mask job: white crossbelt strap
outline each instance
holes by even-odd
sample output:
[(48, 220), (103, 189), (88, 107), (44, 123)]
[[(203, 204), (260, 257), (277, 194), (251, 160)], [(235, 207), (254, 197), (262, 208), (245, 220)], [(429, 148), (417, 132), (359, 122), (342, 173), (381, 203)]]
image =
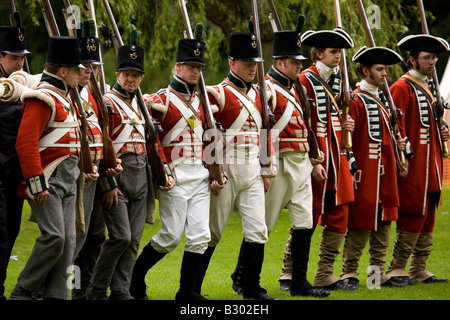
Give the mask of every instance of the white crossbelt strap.
[[(145, 131), (144, 127), (145, 121), (140, 119), (136, 119), (134, 116), (138, 114), (133, 110), (123, 101), (118, 97), (113, 94), (107, 93), (105, 95), (113, 101), (119, 107), (118, 110), (121, 117), (123, 121), (121, 121), (123, 129), (113, 142), (114, 148), (116, 153), (120, 151), (120, 150), (126, 142), (136, 142), (145, 143)], [(130, 136), (134, 128), (140, 133), (141, 138), (137, 139)], [(137, 110), (138, 109), (135, 99), (132, 102), (132, 108)], [(128, 119), (124, 119), (122, 111), (127, 115)], [(116, 127), (113, 132), (113, 134), (117, 131), (120, 127)]]
[(286, 108), (283, 114), (272, 128), (271, 131), (271, 138), (273, 143), (277, 140), (280, 133), (282, 132), (289, 122), (295, 109), (299, 112), (299, 113), (303, 118), (303, 113), (294, 96), (275, 83), (271, 83), (275, 88), (275, 90), (282, 94), (288, 101)]
[[(162, 143), (162, 147), (172, 146), (172, 142), (186, 126), (189, 126), (188, 119), (191, 119), (192, 116), (196, 117), (195, 116), (192, 110), (185, 105), (176, 95), (171, 92), (167, 92), (166, 96), (174, 106), (178, 109), (182, 116), (182, 117), (169, 131), (164, 137)], [(184, 145), (202, 145), (203, 133), (203, 129), (201, 122), (192, 129), (194, 133), (198, 139), (197, 143), (176, 143), (175, 145), (179, 146)], [(193, 103), (191, 104), (194, 109), (198, 109), (199, 104), (199, 100), (197, 96)]]
[(55, 128), (54, 130), (46, 135), (40, 139), (38, 144), (40, 152), (44, 150), (49, 147), (56, 147), (71, 148), (80, 147), (80, 143), (62, 144), (57, 144), (56, 142), (69, 132), (73, 128), (77, 128), (79, 125), (78, 121), (75, 116), (71, 107), (70, 106), (70, 102), (68, 101), (58, 93), (52, 90), (43, 88), (41, 89), (37, 89), (43, 92), (54, 97), (63, 104), (64, 108), (70, 111), (69, 112), (65, 121), (61, 122), (55, 122), (54, 120), (56, 112), (53, 108), (51, 117), (46, 127), (49, 128)]
[[(96, 127), (99, 131), (100, 132), (102, 132), (102, 130), (99, 123), (98, 118), (96, 114), (94, 108), (93, 110), (92, 105), (89, 101), (88, 91), (86, 87), (85, 87), (81, 90), (80, 95), (80, 97), (82, 101), (83, 105), (84, 110), (85, 109), (86, 116), (86, 120), (90, 126), (92, 126)], [(89, 147), (102, 147), (104, 143), (89, 143)], [(88, 105), (89, 113), (86, 112), (87, 111), (84, 105), (85, 102)]]
[[(230, 85), (224, 84), (229, 91), (232, 92), (245, 108), (242, 108), (239, 115), (228, 129), (225, 134), (228, 141), (233, 140), (236, 135), (259, 135), (259, 130), (262, 126), (262, 119), (260, 114), (254, 104), (252, 100), (256, 100), (256, 93), (254, 89), (250, 90), (248, 94), (250, 100), (244, 95)], [(249, 115), (251, 115), (254, 120), (258, 130), (257, 132), (244, 132), (240, 131), (244, 125)]]

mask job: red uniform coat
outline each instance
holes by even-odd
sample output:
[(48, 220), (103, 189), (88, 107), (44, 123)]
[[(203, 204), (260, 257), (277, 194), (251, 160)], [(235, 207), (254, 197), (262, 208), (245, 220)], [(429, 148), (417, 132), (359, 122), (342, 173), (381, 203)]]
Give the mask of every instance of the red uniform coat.
[[(295, 107), (291, 117), (291, 118), (284, 129), (281, 128), (281, 131), (278, 137), (281, 140), (276, 139), (273, 143), (275, 149), (280, 153), (288, 151), (299, 152), (309, 152), (309, 145), (307, 140), (308, 134), (306, 126), (303, 120), (303, 116)], [(273, 89), (272, 94), (276, 93), (274, 98), (273, 95), (268, 102), (269, 106), (273, 113), (276, 122), (283, 116), (289, 100), (281, 93)], [(299, 97), (294, 88), (289, 92), (294, 93), (299, 102)], [(271, 81), (269, 76), (266, 76), (266, 81)], [(268, 82), (268, 87), (270, 91), (270, 86)], [(275, 126), (271, 123), (271, 127)]]
[[(352, 140), (353, 144), (352, 148), (358, 169), (355, 175), (358, 183), (355, 192), (355, 201), (349, 205), (349, 212), (348, 229), (376, 231), (377, 227), (378, 206), (380, 201), (383, 208), (381, 221), (397, 221), (399, 203), (397, 187), (397, 180), (394, 147), (390, 132), (390, 126), (386, 112), (386, 107), (381, 107), (374, 99), (364, 95), (370, 102), (370, 121), (367, 109), (361, 97), (357, 94), (352, 94), (355, 100), (351, 100), (349, 114), (355, 122), (355, 127)], [(369, 133), (369, 125), (374, 125), (371, 130), (373, 134)], [(378, 108), (378, 114), (374, 114), (377, 110), (373, 108)], [(379, 123), (380, 129), (375, 126)]]
[[(109, 133), (112, 140), (115, 141), (124, 128), (124, 124), (122, 124), (122, 118), (119, 112), (120, 107), (116, 103), (106, 96), (104, 96), (106, 103), (114, 108), (114, 114), (109, 116)], [(145, 143), (143, 142), (134, 141), (130, 140), (123, 145), (117, 153), (130, 153), (141, 154), (146, 152)], [(131, 105), (134, 98), (130, 99), (126, 97), (113, 88), (109, 93), (114, 95), (118, 97), (128, 105), (135, 113), (138, 119), (142, 121), (143, 117), (137, 105), (134, 109)], [(139, 139), (145, 139), (134, 127), (131, 134), (134, 138)], [(125, 120), (130, 120), (127, 115), (123, 113)]]
[[(202, 143), (195, 134), (191, 126), (187, 125), (174, 139), (171, 139), (171, 144), (181, 144), (178, 146), (163, 146), (161, 143), (169, 132), (183, 117), (179, 110), (170, 99), (166, 110), (165, 108), (167, 100), (166, 90), (162, 90), (155, 94), (146, 96), (146, 99), (151, 99), (154, 101), (150, 105), (158, 104), (164, 108), (164, 110), (159, 109), (156, 107), (152, 108), (152, 114), (155, 120), (160, 124), (162, 131), (158, 133), (160, 147), (159, 152), (164, 162), (170, 164), (183, 158), (185, 159), (192, 158), (202, 159), (203, 155), (203, 145), (187, 145), (194, 142), (198, 144)], [(197, 110), (201, 123), (195, 124), (202, 126), (204, 123), (204, 116), (203, 109), (199, 103)]]
[[(91, 157), (93, 161), (99, 161), (103, 159), (102, 134), (101, 129), (92, 123), (93, 121), (99, 123), (99, 115), (97, 103), (95, 99), (86, 87), (79, 93), (82, 99), (86, 93), (88, 98), (87, 103), (90, 105), (83, 105), (86, 115), (87, 120), (89, 127), (87, 130), (87, 136), (90, 146), (90, 151)], [(92, 120), (93, 118), (97, 118), (97, 120)]]
[[(403, 80), (398, 79), (390, 88), (394, 102), (397, 108), (401, 109), (404, 115), (399, 118), (399, 127), (402, 137), (407, 137), (411, 145), (414, 155), (409, 161), (408, 177), (398, 185), (400, 201), (399, 213), (404, 213), (421, 215), (425, 215), (427, 211), (427, 199), (429, 195), (436, 194), (436, 203), (440, 196), (442, 181), (442, 147), (439, 130), (432, 111), (431, 104), (428, 102), (427, 113), (421, 115), (415, 91), (410, 84)], [(428, 117), (428, 126), (424, 124), (420, 117)]]
[[(47, 125), (52, 115), (52, 107), (47, 103), (42, 100), (34, 98), (25, 99), (22, 107), (23, 115), (19, 129), (16, 144), (16, 148), (24, 179), (30, 184), (39, 180), (44, 192), (49, 187), (45, 185), (44, 170), (51, 164), (65, 157), (79, 153), (79, 149), (80, 137), (77, 128), (72, 128), (61, 138), (55, 143), (62, 144), (78, 144), (78, 147), (48, 147), (39, 152), (39, 140), (58, 128), (47, 128)], [(67, 119), (69, 112), (60, 101), (50, 94), (45, 94), (54, 101), (54, 122), (63, 122)], [(66, 96), (67, 92), (63, 92), (48, 84), (45, 84), (46, 87), (51, 88), (60, 94), (65, 100), (70, 101)], [(19, 193), (22, 198), (27, 196), (23, 193), (25, 188), (20, 188)], [(38, 192), (32, 192), (33, 194)]]
[[(311, 126), (316, 134), (317, 139), (320, 150), (324, 153), (325, 157), (322, 165), (327, 171), (328, 179), (322, 182), (312, 179), (313, 197), (313, 213), (324, 213), (325, 192), (331, 190), (336, 191), (335, 204), (340, 205), (346, 204), (354, 201), (354, 195), (349, 165), (347, 155), (341, 149), (341, 137), (340, 123), (331, 121), (330, 109), (328, 104), (327, 113), (328, 120), (325, 135), (318, 133), (318, 127), (319, 119), (316, 107), (311, 110)], [(303, 85), (306, 89), (306, 93), (309, 98), (316, 101), (315, 93), (311, 83), (306, 77), (304, 71), (300, 75), (300, 79)], [(308, 69), (315, 73), (319, 74), (316, 67), (313, 65)]]

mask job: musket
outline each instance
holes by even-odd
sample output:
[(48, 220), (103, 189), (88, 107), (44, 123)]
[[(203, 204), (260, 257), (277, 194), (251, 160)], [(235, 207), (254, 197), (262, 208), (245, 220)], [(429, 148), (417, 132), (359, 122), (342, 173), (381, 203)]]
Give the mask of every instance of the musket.
[[(432, 74), (433, 80), (435, 85), (436, 99), (433, 104), (434, 109), (435, 108), (438, 119), (439, 128), (437, 129), (439, 130), (443, 123), (444, 109), (448, 107), (440, 93), (439, 79), (437, 75), (436, 66), (433, 71), (433, 76)], [(428, 35), (429, 33), (426, 16), (424, 6), (422, 0), (417, 0), (419, 10), (421, 19), (422, 31), (423, 33)], [(442, 141), (442, 145), (443, 155), (447, 159), (449, 156), (449, 151), (448, 146), (446, 141)]]
[[(91, 158), (89, 144), (87, 138), (87, 131), (88, 125), (85, 113), (82, 105), (81, 100), (79, 93), (78, 88), (71, 88), (69, 93), (73, 104), (77, 107), (81, 124), (80, 125), (80, 131), (81, 135), (80, 139), (81, 149), (81, 156), (80, 160), (83, 168), (83, 172), (87, 174), (94, 172), (93, 167), (93, 163)], [(49, 0), (42, 0), (44, 17), (46, 24), (48, 30), (49, 36), (59, 36), (60, 34), (52, 8)]]
[[(152, 153), (152, 157), (149, 158), (156, 183), (158, 187), (162, 187), (169, 186), (169, 175), (171, 175), (170, 168), (164, 164), (158, 150), (158, 138), (156, 129), (152, 118), (148, 110), (139, 87), (138, 87), (135, 94), (135, 97), (140, 110), (144, 118), (146, 138), (151, 145)], [(114, 17), (109, 4), (108, 0), (102, 0), (113, 30), (113, 34), (112, 37), (117, 55), (119, 49), (123, 44), (123, 42)]]
[[(342, 78), (342, 110), (341, 121), (343, 124), (346, 119), (349, 110), (351, 95), (350, 96), (351, 91), (350, 87), (347, 67), (347, 63), (345, 49), (341, 49), (341, 55), (340, 66)], [(352, 146), (352, 139), (351, 132), (347, 130), (342, 129), (342, 139), (341, 143), (343, 149), (350, 149)], [(336, 27), (342, 29), (342, 26), (340, 10), (340, 5), (339, 0), (334, 0), (334, 7), (335, 13)]]
[(273, 175), (273, 170), (271, 156), (271, 139), (269, 134), (270, 130), (270, 123), (274, 121), (274, 118), (272, 113), (268, 106), (266, 92), (265, 77), (263, 57), (261, 40), (261, 36), (258, 13), (257, 0), (251, 0), (252, 10), (252, 17), (256, 39), (258, 55), (263, 61), (257, 62), (257, 71), (260, 101), (261, 101), (262, 115), (262, 127), (264, 130), (264, 139), (261, 140), (262, 145), (260, 155), (261, 168), (264, 175)]
[[(15, 1), (13, 0), (9, 0), (10, 12), (10, 20), (11, 26), (16, 26), (20, 27), (21, 26), (17, 24), (20, 23), (21, 25), (21, 18), (20, 13), (16, 10)], [(27, 57), (25, 54), (24, 61), (23, 70), (28, 73), (30, 73), (30, 70)]]
[[(401, 139), (401, 134), (398, 125), (398, 112), (397, 108), (394, 103), (389, 87), (388, 83), (385, 77), (381, 88), (386, 98), (389, 107), (390, 113), (390, 122), (395, 136)], [(374, 47), (376, 46), (362, 2), (362, 0), (356, 0), (356, 5), (360, 14), (361, 19), (364, 30), (370, 47)], [(396, 161), (401, 171), (406, 171), (405, 162), (406, 164), (405, 156), (403, 151), (396, 148)], [(394, 144), (396, 141), (394, 138)]]
[[(220, 124), (215, 120), (207, 95), (207, 91), (202, 72), (200, 70), (200, 74), (197, 85), (198, 89), (198, 94), (205, 117), (205, 124), (207, 131), (207, 140), (211, 142), (209, 146), (211, 151), (211, 162), (209, 165), (210, 177), (210, 181), (216, 181), (220, 184), (223, 184), (223, 174), (221, 165), (218, 161), (217, 156), (217, 143), (221, 136)], [(179, 0), (180, 7), (183, 19), (185, 38), (194, 39), (188, 14), (184, 0)]]
[[(294, 82), (294, 86), (296, 91), (299, 95), (300, 100), (300, 104), (302, 108), (304, 120), (308, 133), (308, 142), (310, 149), (309, 154), (310, 158), (321, 160), (321, 155), (316, 136), (314, 132), (311, 127), (311, 106), (309, 102), (309, 97), (307, 97), (306, 93), (302, 84), (301, 85), (300, 77), (296, 77), (298, 78)], [(281, 31), (283, 30), (280, 19), (276, 10), (273, 0), (268, 0), (270, 9), (269, 18), (271, 22), (272, 28), (274, 32)]]
[[(99, 71), (98, 72), (98, 79), (100, 84), (101, 94), (103, 95), (105, 94), (107, 90), (106, 79), (102, 62), (102, 56), (101, 49), (99, 46), (98, 51), (99, 51), (100, 63), (98, 67)], [(93, 1), (94, 0), (89, 0), (89, 7), (90, 17), (92, 21), (94, 21), (95, 38), (96, 36), (98, 39), (98, 32), (96, 20), (95, 7)]]
[[(92, 65), (93, 64), (88, 64), (91, 71), (89, 83), (92, 94), (99, 108), (99, 111), (101, 122), (103, 149), (103, 158), (100, 164), (99, 172), (102, 176), (109, 168), (113, 169), (117, 167), (117, 160), (115, 150), (114, 151), (113, 143), (109, 135), (109, 114), (107, 106), (103, 98), (101, 87), (97, 81)], [(69, 0), (64, 0), (65, 9), (62, 9), (66, 19), (70, 18), (74, 20), (74, 25), (79, 25), (74, 14)], [(91, 21), (85, 22), (85, 30), (89, 30), (89, 34), (85, 34), (94, 38), (97, 34), (95, 23), (92, 19)], [(75, 31), (68, 27), (69, 34), (74, 35)], [(96, 49), (100, 51), (100, 48)], [(100, 58), (101, 60), (101, 53)]]

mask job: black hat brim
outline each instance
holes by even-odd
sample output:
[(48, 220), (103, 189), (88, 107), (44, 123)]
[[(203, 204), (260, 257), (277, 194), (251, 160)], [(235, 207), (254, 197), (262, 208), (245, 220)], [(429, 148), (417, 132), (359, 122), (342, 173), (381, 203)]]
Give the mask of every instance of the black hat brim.
[(384, 47), (372, 47), (368, 48), (364, 46), (358, 50), (353, 57), (352, 61), (360, 63), (364, 65), (380, 64), (387, 65), (392, 65), (403, 61), (402, 57), (398, 53), (391, 49)]
[(10, 51), (12, 50), (7, 50), (1, 51), (4, 53), (12, 55), (20, 55), (24, 54), (28, 54), (32, 53), (25, 49), (23, 50), (16, 50)]
[(419, 52), (423, 51), (426, 52), (437, 53), (436, 54), (445, 52), (450, 50), (450, 47), (448, 42), (442, 38), (430, 35), (422, 34), (417, 35), (409, 35), (405, 37), (398, 42), (397, 46), (402, 49), (411, 52)]
[(331, 48), (346, 49), (354, 47), (353, 41), (349, 35), (343, 30), (339, 28), (337, 28), (333, 30), (321, 30), (317, 31), (309, 30), (302, 34), (301, 39), (302, 45), (306, 45), (311, 47), (322, 48)]
[(145, 73), (145, 71), (139, 68), (133, 67), (124, 67), (122, 68), (118, 68), (117, 71), (138, 71), (142, 73)]
[(262, 62), (265, 61), (261, 58), (257, 57), (244, 58), (246, 57), (237, 57), (239, 58), (231, 57), (230, 55), (229, 59), (236, 61), (237, 60), (247, 61), (258, 62)]

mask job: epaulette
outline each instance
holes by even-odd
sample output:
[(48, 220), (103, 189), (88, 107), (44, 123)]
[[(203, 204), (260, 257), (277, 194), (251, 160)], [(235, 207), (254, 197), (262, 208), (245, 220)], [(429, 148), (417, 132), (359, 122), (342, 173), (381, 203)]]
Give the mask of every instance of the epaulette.
[(223, 109), (225, 104), (225, 97), (224, 92), (222, 87), (218, 85), (219, 86), (206, 86), (206, 91), (212, 95), (215, 99), (219, 105), (218, 106), (214, 105), (211, 105), (212, 112), (214, 113), (218, 111)]
[(37, 99), (42, 101), (52, 108), (53, 110), (55, 107), (55, 102), (53, 98), (43, 92), (39, 90), (28, 90), (24, 92), (23, 92), (21, 96), (21, 101), (25, 102), (25, 99)]

